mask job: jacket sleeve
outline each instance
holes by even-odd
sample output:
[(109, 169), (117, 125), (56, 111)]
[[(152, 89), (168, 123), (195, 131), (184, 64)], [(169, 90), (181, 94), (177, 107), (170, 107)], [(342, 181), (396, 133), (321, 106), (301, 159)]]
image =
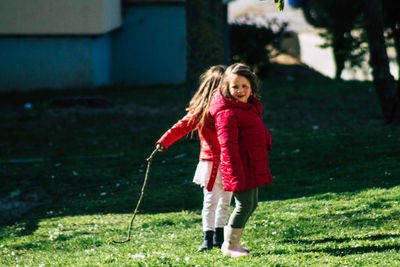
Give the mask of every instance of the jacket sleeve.
[(266, 140), (267, 145), (267, 149), (269, 152), (272, 148), (272, 139), (270, 134), (267, 128), (265, 128)]
[(192, 131), (196, 128), (196, 123), (192, 122), (190, 122), (190, 114), (188, 114), (172, 126), (169, 130), (165, 132), (161, 138), (155, 143), (158, 144), (162, 144), (166, 150), (171, 144), (172, 144), (184, 136)]
[(217, 132), (217, 135), (221, 150), (221, 171), (223, 180), (229, 183), (230, 190), (234, 191), (238, 186), (238, 181), (245, 181), (245, 176), (242, 161), (240, 156), (239, 147), (239, 135), (238, 122), (236, 116), (229, 110), (225, 110), (218, 112), (215, 118), (215, 124)]

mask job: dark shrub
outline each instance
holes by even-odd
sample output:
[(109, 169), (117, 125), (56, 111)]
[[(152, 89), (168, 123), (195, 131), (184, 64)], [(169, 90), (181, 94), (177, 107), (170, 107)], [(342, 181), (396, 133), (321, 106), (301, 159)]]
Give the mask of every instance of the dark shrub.
[(268, 21), (264, 18), (260, 18), (264, 21), (262, 24), (255, 22), (255, 19), (251, 20), (248, 16), (240, 17), (230, 23), (230, 28), (231, 62), (241, 62), (247, 64), (252, 67), (252, 68), (259, 77), (266, 77), (268, 73), (269, 59), (278, 50), (280, 36), (285, 32), (288, 24), (286, 23), (278, 24), (277, 20)]

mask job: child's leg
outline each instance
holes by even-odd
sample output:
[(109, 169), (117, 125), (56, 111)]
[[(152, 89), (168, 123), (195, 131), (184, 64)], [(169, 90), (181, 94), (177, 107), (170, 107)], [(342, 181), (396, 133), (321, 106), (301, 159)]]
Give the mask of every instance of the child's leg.
[(215, 189), (218, 190), (218, 201), (215, 218), (215, 225), (214, 242), (214, 246), (221, 248), (219, 247), (221, 247), (224, 240), (224, 226), (226, 225), (229, 214), (230, 209), (230, 205), (232, 196), (232, 192), (228, 191), (224, 191), (223, 188), (222, 184), (218, 183), (217, 185), (217, 183), (213, 185)]
[(198, 249), (199, 253), (201, 251), (208, 250), (212, 249), (213, 245), (213, 241), (215, 229), (215, 212), (218, 200), (218, 194), (216, 194), (214, 189), (210, 192), (204, 187), (204, 195), (202, 215), (203, 227), (203, 241), (201, 245)]
[(221, 248), (223, 255), (228, 255), (234, 257), (245, 256), (249, 254), (249, 251), (240, 245), (240, 241), (245, 225), (253, 211), (254, 211), (257, 205), (258, 197), (258, 188), (248, 190), (239, 192), (234, 194), (235, 202), (235, 209), (230, 217), (228, 226), (225, 227), (225, 239), (223, 244)]
[(215, 189), (214, 187), (212, 191), (211, 192), (204, 188), (203, 193), (204, 193), (203, 208), (202, 213), (203, 231), (214, 231), (215, 229), (215, 213), (218, 201), (218, 194), (216, 194)]
[(221, 228), (225, 226), (229, 215), (231, 199), (232, 197), (232, 192), (230, 191), (224, 191), (222, 185), (223, 184), (215, 184), (214, 187), (215, 188), (219, 190), (218, 202), (216, 210), (215, 227), (217, 228)]
[(233, 195), (235, 199), (235, 208), (229, 219), (229, 225), (233, 228), (244, 228), (246, 223), (250, 216), (257, 207), (258, 197), (258, 188), (254, 188), (249, 190), (238, 192)]
[(247, 216), (246, 223), (250, 217), (253, 213), (257, 207), (258, 203), (258, 188), (255, 188), (253, 193), (252, 195), (252, 199), (249, 213), (248, 214), (248, 218)]

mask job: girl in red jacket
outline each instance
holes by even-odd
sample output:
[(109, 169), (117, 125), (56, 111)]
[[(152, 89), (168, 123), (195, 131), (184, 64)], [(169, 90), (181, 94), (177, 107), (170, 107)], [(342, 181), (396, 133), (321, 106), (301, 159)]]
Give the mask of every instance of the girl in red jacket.
[(218, 65), (212, 67), (200, 77), (200, 86), (190, 102), (189, 106), (187, 109), (188, 113), (171, 128), (157, 141), (156, 146), (162, 151), (166, 149), (173, 143), (182, 137), (196, 129), (198, 130), (201, 148), (200, 151), (199, 162), (194, 177), (194, 182), (204, 187), (204, 195), (202, 217), (204, 236), (203, 242), (198, 251), (212, 249), (213, 245), (221, 247), (224, 236), (224, 227), (228, 218), (232, 192), (224, 191), (222, 185), (221, 172), (219, 167), (220, 155), (220, 149), (217, 138), (214, 123), (209, 114), (209, 102), (211, 97), (220, 85), (222, 81), (222, 77), (226, 66)]
[(256, 208), (258, 200), (258, 187), (273, 182), (269, 169), (268, 152), (271, 148), (271, 137), (263, 122), (261, 114), (262, 106), (257, 98), (257, 86), (256, 77), (249, 67), (243, 64), (233, 64), (226, 69), (221, 88), (214, 95), (210, 103), (210, 113), (214, 120), (221, 151), (221, 163), (222, 181), (224, 190), (233, 192), (235, 200), (235, 208), (229, 219), (229, 223), (225, 228), (225, 240), (221, 248), (224, 255), (229, 255), (233, 257), (248, 255), (249, 251), (240, 246), (240, 240), (244, 227), (250, 216)]

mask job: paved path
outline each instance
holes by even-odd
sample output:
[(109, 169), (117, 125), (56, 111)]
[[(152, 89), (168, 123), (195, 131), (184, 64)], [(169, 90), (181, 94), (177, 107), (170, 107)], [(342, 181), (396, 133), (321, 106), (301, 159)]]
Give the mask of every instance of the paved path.
[[(326, 76), (333, 78), (335, 73), (335, 66), (331, 48), (325, 49), (320, 48), (319, 45), (323, 44), (323, 39), (318, 34), (319, 30), (308, 24), (305, 20), (301, 9), (297, 8), (293, 8), (289, 6), (286, 0), (284, 12), (278, 11), (273, 0), (236, 0), (229, 3), (229, 19), (232, 20), (237, 16), (246, 15), (253, 15), (264, 16), (268, 19), (276, 18), (278, 21), (290, 23), (288, 29), (298, 33), (300, 45), (300, 60), (304, 63), (323, 74)], [(354, 69), (346, 68), (341, 77), (346, 80), (370, 80), (371, 78), (369, 65), (366, 61), (362, 69)], [(395, 62), (395, 55), (393, 50), (389, 50), (389, 56), (391, 59), (391, 73), (397, 78), (398, 72), (398, 68)]]

